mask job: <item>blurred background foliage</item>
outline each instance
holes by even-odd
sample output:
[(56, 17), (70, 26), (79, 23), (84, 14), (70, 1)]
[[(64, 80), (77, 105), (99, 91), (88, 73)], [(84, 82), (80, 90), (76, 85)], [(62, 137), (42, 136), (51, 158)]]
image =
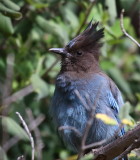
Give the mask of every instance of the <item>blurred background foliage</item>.
[(92, 0), (70, 0), (0, 0), (0, 116), (0, 156), (0, 160), (12, 160), (17, 159), (18, 156), (23, 155), (29, 160), (31, 156), (31, 148), (29, 140), (26, 133), (20, 125), (19, 119), (15, 113), (17, 111), (21, 113), (28, 125), (34, 137), (36, 146), (36, 159), (41, 160), (52, 160), (57, 158), (64, 159), (74, 154), (68, 151), (59, 138), (51, 121), (49, 114), (49, 109), (54, 89), (55, 78), (59, 71), (60, 67), (59, 57), (48, 52), (48, 49), (54, 47), (63, 47), (72, 38), (83, 30), (91, 19), (100, 22), (100, 27), (105, 27), (105, 33), (104, 44), (101, 50), (101, 59), (100, 63), (101, 67), (116, 83), (122, 92), (124, 98), (127, 102), (124, 112), (129, 110), (132, 117), (136, 122), (140, 120), (140, 49), (131, 40), (124, 36), (120, 28), (120, 13), (123, 7), (125, 9), (124, 24), (126, 31), (138, 41), (140, 40), (140, 0), (97, 0), (96, 2)]

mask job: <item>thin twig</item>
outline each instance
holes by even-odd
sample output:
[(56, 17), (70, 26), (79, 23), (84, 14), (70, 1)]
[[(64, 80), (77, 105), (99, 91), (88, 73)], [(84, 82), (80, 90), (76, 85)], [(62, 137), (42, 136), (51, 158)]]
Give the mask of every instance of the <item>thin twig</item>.
[(139, 139), (135, 139), (134, 141), (135, 142), (131, 144), (123, 153), (118, 156), (118, 159), (121, 160), (125, 155), (129, 154), (132, 150), (136, 148), (136, 145), (137, 147), (139, 143), (140, 145), (140, 137)]
[[(118, 129), (113, 136), (108, 139), (101, 140), (101, 141), (90, 144), (83, 146), (83, 150), (90, 149), (91, 148), (95, 148), (96, 146), (96, 148), (104, 144), (108, 141), (112, 141), (111, 140), (115, 138), (113, 137), (116, 137), (121, 129), (122, 129), (123, 125), (121, 123)], [(59, 131), (64, 130), (68, 130), (66, 129), (72, 130), (79, 136), (81, 137), (81, 133), (74, 127), (70, 126), (62, 126), (58, 128)]]
[(34, 91), (33, 87), (31, 84), (22, 89), (16, 92), (10, 96), (4, 99), (4, 105), (8, 105), (12, 103), (12, 102), (16, 102), (16, 101), (21, 99)]
[(102, 141), (97, 142), (87, 145), (85, 145), (84, 150), (92, 148), (92, 149), (95, 148), (99, 147), (99, 146), (103, 145), (108, 142), (112, 142), (110, 141), (114, 140), (114, 137), (117, 137), (119, 132), (120, 132), (120, 130), (125, 126), (121, 123), (120, 122), (119, 127), (115, 132), (113, 135), (114, 136), (112, 136), (108, 139), (100, 140)]
[[(38, 160), (42, 160), (42, 149), (44, 145), (42, 139), (41, 140), (41, 135), (39, 130), (38, 127), (35, 127), (33, 131), (34, 131), (35, 138), (37, 151), (37, 158)], [(32, 111), (30, 110), (32, 109), (27, 109), (27, 112), (26, 110), (28, 117), (28, 118), (31, 124), (32, 123), (34, 122), (35, 126), (36, 126)]]
[(87, 137), (90, 129), (92, 125), (93, 121), (95, 117), (95, 113), (97, 102), (98, 98), (99, 100), (100, 89), (101, 91), (101, 86), (100, 86), (94, 100), (94, 104), (93, 105), (91, 114), (86, 126), (84, 136), (83, 134), (82, 142), (82, 146), (83, 148), (86, 143)]
[(58, 62), (58, 61), (61, 59), (57, 58), (56, 59), (47, 70), (42, 76), (43, 79), (44, 77), (45, 79), (46, 75), (48, 75), (48, 74), (52, 69)]
[[(29, 126), (28, 124), (30, 131), (31, 131), (35, 129), (37, 127), (44, 121), (45, 117), (45, 116), (41, 114), (42, 115), (38, 115), (40, 116), (38, 117), (33, 121), (35, 122), (30, 122)], [(13, 137), (8, 141), (5, 143), (3, 147), (6, 152), (20, 140), (21, 140), (20, 137), (14, 136), (16, 137)]]
[[(99, 88), (97, 93), (94, 99), (94, 102), (93, 107), (90, 108), (92, 109), (89, 120), (87, 121), (84, 133), (82, 137), (81, 147), (80, 151), (78, 155), (78, 159), (77, 157), (78, 160), (83, 156), (85, 150), (86, 142), (89, 132), (90, 129), (93, 123), (95, 117), (95, 113), (97, 102), (97, 101), (99, 98), (99, 96), (102, 85), (99, 87)], [(91, 101), (89, 100), (88, 100), (89, 102)]]
[(64, 130), (73, 130), (77, 135), (81, 137), (82, 135), (75, 127), (69, 126), (60, 126), (58, 129), (59, 131)]
[(120, 15), (120, 23), (122, 32), (131, 40), (139, 47), (140, 47), (140, 43), (139, 43), (131, 36), (127, 33), (124, 27), (123, 20), (123, 15), (125, 10), (123, 8)]
[(96, 148), (102, 145), (107, 142), (107, 139), (105, 139), (98, 142), (95, 142), (91, 144), (87, 145), (84, 146), (83, 149), (86, 150), (91, 148), (93, 148), (91, 149)]
[(22, 117), (19, 112), (16, 112), (16, 113), (18, 116), (23, 125), (25, 130), (27, 133), (29, 137), (32, 149), (32, 160), (34, 160), (35, 151), (34, 147), (35, 148), (34, 144), (34, 140), (32, 136), (26, 123)]
[(77, 35), (80, 33), (87, 20), (90, 13), (93, 7), (97, 0), (93, 0), (92, 2), (91, 0), (91, 3), (87, 9), (85, 15), (84, 19), (81, 25), (76, 34)]
[(78, 90), (76, 90), (78, 89), (74, 90), (74, 92), (80, 101), (86, 109), (88, 111), (92, 110), (90, 108), (85, 102), (83, 98), (80, 94)]
[(128, 152), (129, 154), (132, 149), (133, 144), (131, 144), (123, 153), (118, 156), (118, 160), (123, 160), (121, 159), (125, 157), (124, 156), (128, 154)]

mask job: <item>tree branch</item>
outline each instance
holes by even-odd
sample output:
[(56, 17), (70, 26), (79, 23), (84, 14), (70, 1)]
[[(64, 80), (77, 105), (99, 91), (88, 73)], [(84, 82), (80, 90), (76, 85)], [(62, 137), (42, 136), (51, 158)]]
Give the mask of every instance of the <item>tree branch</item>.
[(92, 0), (91, 3), (87, 9), (85, 15), (85, 17), (81, 25), (76, 34), (77, 35), (80, 33), (87, 20), (90, 13), (92, 9), (96, 2), (96, 0)]
[[(37, 127), (44, 121), (45, 117), (45, 116), (41, 114), (32, 122), (30, 122), (28, 126), (29, 126), (30, 131), (36, 130), (34, 129)], [(3, 145), (3, 148), (6, 152), (19, 141), (22, 140), (18, 137), (16, 136), (14, 137), (13, 137), (9, 140)]]
[[(37, 154), (36, 155), (38, 160), (42, 160), (42, 149), (44, 145), (42, 139), (41, 138), (41, 134), (38, 128), (39, 127), (36, 127), (32, 130), (34, 131), (36, 146)], [(28, 118), (30, 122), (31, 123), (35, 122), (32, 111), (30, 110), (32, 109), (28, 109), (26, 110), (28, 117)], [(34, 124), (35, 126), (37, 125), (35, 124)]]
[[(127, 132), (124, 136), (119, 138), (112, 142), (108, 144), (103, 147), (101, 147), (97, 149), (93, 149), (92, 151), (95, 157), (94, 160), (111, 160), (116, 157), (120, 155), (120, 157), (124, 156), (129, 153), (130, 153), (131, 150), (135, 149), (140, 147), (140, 137), (139, 139), (140, 131), (140, 124), (138, 124), (135, 128)], [(102, 158), (102, 159), (100, 158), (101, 156)]]
[(101, 90), (102, 84), (99, 88), (97, 93), (95, 97), (95, 98), (93, 106), (89, 98), (87, 101), (91, 104), (89, 104), (89, 107), (91, 107), (91, 111), (89, 112), (90, 116), (88, 121), (87, 121), (84, 133), (82, 136), (82, 139), (80, 151), (78, 154), (78, 156), (77, 160), (79, 160), (84, 154), (84, 153), (86, 146), (86, 141), (90, 130), (92, 125), (93, 125), (93, 122), (95, 117), (95, 113), (97, 102), (98, 98), (99, 100), (99, 95)]
[(34, 144), (34, 140), (32, 136), (26, 123), (22, 117), (19, 112), (16, 112), (16, 113), (18, 116), (23, 125), (25, 130), (27, 133), (30, 140), (31, 145), (32, 149), (32, 160), (34, 160), (35, 151), (34, 147), (35, 148)]
[(34, 91), (34, 90), (31, 84), (22, 89), (14, 93), (10, 96), (4, 99), (3, 104), (3, 105), (7, 105), (7, 106), (11, 104), (11, 103), (21, 99)]
[(64, 130), (72, 130), (79, 136), (81, 136), (81, 134), (75, 127), (69, 126), (60, 126), (58, 129), (59, 131)]
[(140, 47), (140, 43), (139, 43), (131, 36), (127, 33), (124, 27), (123, 20), (124, 9), (122, 9), (120, 16), (120, 23), (122, 32), (131, 40), (139, 47)]

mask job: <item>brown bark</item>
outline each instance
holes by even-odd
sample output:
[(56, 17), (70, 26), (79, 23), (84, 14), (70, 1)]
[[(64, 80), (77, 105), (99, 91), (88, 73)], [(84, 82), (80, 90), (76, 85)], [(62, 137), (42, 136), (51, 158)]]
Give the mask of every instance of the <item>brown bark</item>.
[(140, 147), (140, 124), (138, 124), (135, 128), (127, 132), (124, 136), (117, 139), (111, 143), (110, 143), (103, 147), (101, 147), (97, 149), (93, 149), (92, 152), (93, 152), (95, 157), (94, 160), (112, 160), (114, 158), (119, 156), (119, 158), (120, 158), (125, 155), (131, 152), (131, 150), (135, 149)]

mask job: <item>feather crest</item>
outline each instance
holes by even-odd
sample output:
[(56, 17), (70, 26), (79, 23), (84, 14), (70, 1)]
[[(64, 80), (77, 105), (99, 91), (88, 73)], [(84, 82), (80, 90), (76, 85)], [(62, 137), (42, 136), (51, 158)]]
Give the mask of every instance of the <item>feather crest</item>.
[(81, 48), (88, 47), (86, 46), (90, 47), (89, 46), (93, 47), (98, 44), (99, 44), (99, 40), (104, 37), (104, 28), (102, 28), (99, 30), (97, 30), (97, 25), (98, 27), (99, 22), (97, 22), (93, 24), (92, 21), (88, 24), (88, 25), (86, 29), (80, 34), (69, 42), (66, 47), (70, 50), (75, 50)]

